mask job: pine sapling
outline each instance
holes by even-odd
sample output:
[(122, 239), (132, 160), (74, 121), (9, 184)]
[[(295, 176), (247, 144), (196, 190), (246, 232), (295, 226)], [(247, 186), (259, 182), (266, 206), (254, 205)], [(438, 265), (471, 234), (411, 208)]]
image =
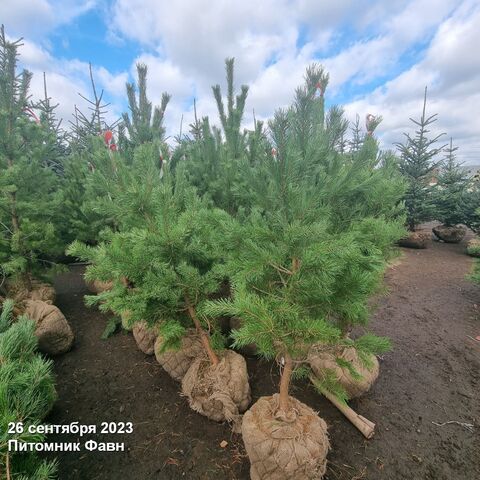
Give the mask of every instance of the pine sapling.
[[(93, 263), (86, 272), (87, 279), (113, 280), (113, 288), (94, 297), (87, 298), (88, 303), (101, 303), (100, 308), (124, 316), (131, 326), (143, 321), (156, 332), (155, 353), (163, 367), (177, 379), (182, 379), (182, 388), (194, 409), (215, 420), (234, 420), (240, 411), (245, 410), (250, 400), (250, 392), (244, 358), (233, 352), (222, 352), (223, 343), (220, 333), (207, 318), (199, 314), (203, 303), (220, 290), (225, 278), (222, 243), (224, 232), (222, 225), (230, 223), (226, 212), (208, 207), (206, 203), (199, 200), (191, 189), (182, 187), (181, 172), (177, 171), (175, 180), (168, 174), (153, 187), (156, 207), (150, 216), (131, 229), (111, 233), (105, 242), (94, 248), (76, 243), (71, 246), (70, 253)], [(168, 356), (172, 348), (180, 349), (179, 359)], [(211, 395), (212, 390), (219, 394), (216, 402)], [(192, 325), (196, 332), (196, 340), (191, 335)], [(211, 332), (209, 336), (205, 330), (205, 323)], [(185, 351), (187, 343), (191, 350)], [(172, 361), (181, 364), (172, 366)]]

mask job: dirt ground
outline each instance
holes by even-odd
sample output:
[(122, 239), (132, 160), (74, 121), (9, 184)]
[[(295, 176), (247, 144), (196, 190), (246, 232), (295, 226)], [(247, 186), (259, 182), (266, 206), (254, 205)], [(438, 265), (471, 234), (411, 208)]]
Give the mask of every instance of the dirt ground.
[[(386, 276), (387, 293), (375, 298), (376, 309), (372, 316), (371, 330), (392, 339), (395, 349), (382, 357), (380, 379), (365, 397), (350, 403), (356, 411), (377, 424), (375, 438), (367, 440), (332, 406), (307, 384), (296, 384), (292, 394), (313, 408), (327, 421), (332, 447), (329, 458), (328, 480), (380, 479), (471, 480), (480, 479), (480, 342), (473, 340), (480, 332), (480, 288), (464, 278), (472, 267), (472, 259), (465, 255), (465, 244), (454, 245), (432, 242), (426, 250), (403, 250), (401, 261), (389, 269)], [(74, 350), (55, 361), (59, 399), (48, 420), (53, 423), (77, 422), (98, 425), (103, 421), (134, 422), (134, 432), (129, 435), (95, 435), (96, 441), (124, 441), (126, 452), (104, 453), (96, 452), (58, 453), (60, 480), (249, 479), (249, 465), (240, 436), (232, 434), (227, 426), (210, 421), (189, 409), (186, 399), (179, 395), (180, 386), (164, 373), (154, 358), (145, 356), (136, 347), (133, 337), (125, 333), (117, 334), (107, 340), (100, 339), (108, 317), (84, 305), (83, 296), (86, 292), (79, 268), (57, 278), (58, 305), (71, 323), (76, 335)], [(275, 390), (278, 382), (277, 367), (251, 357), (248, 362), (254, 400)], [(474, 424), (473, 431), (457, 423), (440, 424), (451, 421)], [(65, 435), (52, 436), (49, 440), (66, 441)], [(229, 443), (224, 449), (219, 444), (224, 440)]]

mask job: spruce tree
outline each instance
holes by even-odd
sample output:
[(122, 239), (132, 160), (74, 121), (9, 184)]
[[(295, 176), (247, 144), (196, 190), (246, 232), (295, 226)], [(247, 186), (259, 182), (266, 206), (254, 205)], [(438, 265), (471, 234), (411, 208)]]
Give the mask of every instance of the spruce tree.
[(61, 240), (57, 235), (55, 229), (55, 218), (58, 211), (60, 198), (56, 191), (58, 186), (58, 179), (50, 164), (51, 155), (50, 126), (47, 121), (37, 122), (33, 121), (30, 116), (29, 88), (31, 73), (27, 71), (17, 72), (18, 52), (20, 41), (14, 42), (7, 41), (3, 27), (0, 32), (0, 188), (1, 192), (0, 201), (0, 262), (4, 274), (18, 277), (27, 288), (31, 288), (31, 275), (37, 273), (50, 263), (49, 258), (62, 250)]
[(433, 194), (434, 188), (431, 184), (436, 170), (440, 163), (437, 157), (446, 145), (439, 147), (435, 146), (443, 134), (430, 137), (429, 127), (437, 121), (437, 114), (427, 116), (426, 112), (427, 96), (427, 87), (425, 89), (422, 114), (419, 120), (410, 119), (417, 127), (414, 137), (404, 132), (406, 139), (404, 143), (396, 143), (400, 156), (399, 168), (408, 185), (405, 197), (405, 203), (407, 211), (407, 223), (409, 230), (413, 232), (418, 224), (433, 218), (435, 211)]
[(453, 140), (451, 139), (448, 147), (445, 151), (445, 158), (441, 167), (435, 194), (435, 217), (446, 226), (451, 227), (465, 222), (469, 205), (469, 191), (473, 186), (467, 170), (456, 159), (456, 152), (459, 148), (453, 146)]

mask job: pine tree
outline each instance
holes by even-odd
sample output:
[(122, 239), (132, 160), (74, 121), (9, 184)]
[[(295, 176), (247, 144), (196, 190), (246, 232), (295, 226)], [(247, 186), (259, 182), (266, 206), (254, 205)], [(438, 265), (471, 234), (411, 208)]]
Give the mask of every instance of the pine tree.
[(234, 159), (239, 157), (243, 151), (243, 137), (240, 132), (242, 119), (243, 118), (246, 99), (248, 94), (248, 87), (242, 84), (240, 93), (235, 96), (234, 79), (234, 58), (228, 58), (225, 62), (226, 69), (227, 91), (227, 110), (225, 107), (222, 97), (220, 84), (212, 87), (213, 94), (216, 102), (219, 115), (224, 134), (229, 155)]
[(437, 114), (426, 116), (427, 88), (425, 89), (422, 114), (419, 120), (409, 119), (418, 127), (413, 138), (408, 132), (404, 134), (406, 138), (405, 143), (396, 144), (401, 157), (399, 167), (407, 182), (408, 186), (405, 196), (405, 203), (407, 211), (407, 224), (410, 231), (414, 231), (419, 223), (432, 219), (434, 212), (433, 188), (431, 184), (435, 171), (441, 162), (435, 159), (446, 145), (436, 147), (437, 142), (444, 134), (439, 134), (432, 138), (429, 137), (429, 128), (437, 119)]
[[(326, 271), (325, 267), (330, 261), (319, 253), (326, 253), (328, 248), (322, 249), (318, 242), (319, 234), (324, 234), (325, 225), (289, 225), (279, 221), (275, 228), (269, 226), (261, 216), (255, 214), (248, 224), (231, 233), (233, 245), (231, 259), (228, 267), (233, 287), (233, 299), (209, 302), (204, 308), (207, 315), (228, 315), (241, 318), (244, 325), (233, 333), (234, 346), (242, 347), (255, 342), (259, 353), (266, 358), (285, 361), (280, 390), (281, 400), (280, 408), (288, 413), (288, 392), (292, 373), (305, 374), (305, 363), (310, 345), (317, 343), (333, 344), (340, 339), (340, 332), (328, 323), (325, 316), (317, 316), (318, 308), (310, 312), (302, 303), (309, 303), (308, 296), (322, 297), (329, 296), (332, 283), (331, 271)], [(325, 275), (320, 278), (316, 276), (321, 270), (313, 265), (321, 259)], [(315, 288), (311, 288), (315, 276)]]
[[(206, 312), (210, 315), (226, 314), (242, 318), (245, 324), (232, 334), (237, 346), (256, 343), (261, 354), (268, 358), (283, 358), (288, 367), (282, 389), (286, 392), (292, 365), (304, 373), (307, 354), (311, 345), (320, 344), (329, 350), (336, 345), (354, 345), (347, 335), (354, 324), (366, 323), (368, 316), (367, 300), (379, 285), (391, 244), (403, 234), (401, 209), (397, 207), (403, 193), (402, 183), (386, 156), (377, 156), (378, 148), (372, 134), (376, 123), (371, 119), (369, 131), (359, 151), (354, 154), (342, 153), (341, 139), (348, 127), (339, 108), (334, 108), (325, 114), (323, 96), (329, 77), (320, 66), (313, 66), (307, 70), (305, 86), (298, 89), (292, 109), (277, 111), (269, 126), (269, 135), (273, 146), (272, 153), (250, 170), (247, 182), (252, 192), (252, 203), (248, 220), (236, 229), (230, 226), (231, 236), (227, 237), (229, 256), (228, 268), (233, 288), (233, 299), (207, 303)], [(358, 348), (364, 354), (369, 347), (372, 353), (385, 347), (385, 341), (372, 336), (370, 341), (359, 341)], [(322, 387), (342, 397), (341, 389), (328, 375)], [(313, 95), (319, 88), (321, 95)]]
[(51, 141), (48, 122), (35, 122), (30, 118), (31, 106), (28, 93), (31, 75), (27, 70), (17, 74), (18, 48), (21, 42), (8, 42), (2, 26), (0, 33), (0, 188), (1, 192), (0, 201), (0, 262), (4, 274), (19, 277), (28, 289), (31, 285), (31, 274), (39, 271), (49, 262), (48, 258), (62, 251), (61, 241), (55, 233), (55, 219), (59, 204), (59, 197), (57, 193), (58, 178), (49, 165)]
[(465, 222), (467, 216), (469, 191), (473, 186), (467, 170), (463, 168), (461, 163), (456, 160), (456, 152), (459, 148), (453, 146), (453, 140), (451, 139), (448, 147), (445, 151), (446, 155), (440, 170), (435, 197), (435, 217), (446, 226), (454, 226)]
[[(346, 231), (358, 219), (362, 220), (369, 217), (383, 219), (385, 227), (389, 226), (392, 237), (384, 243), (385, 253), (391, 243), (402, 236), (403, 207), (401, 201), (405, 187), (390, 152), (379, 152), (378, 145), (373, 133), (381, 118), (370, 118), (366, 134), (356, 150), (347, 152), (343, 143), (348, 126), (341, 108), (333, 107), (324, 115), (324, 97), (328, 76), (320, 66), (314, 65), (308, 69), (305, 79), (305, 86), (297, 90), (293, 106), (285, 110), (278, 110), (270, 122), (268, 135), (271, 141), (271, 152), (259, 158), (245, 174), (248, 180), (245, 189), (256, 207), (268, 212), (284, 212), (287, 221), (293, 218), (318, 215), (321, 210), (330, 218), (330, 231)], [(309, 93), (317, 90), (321, 84), (321, 95)], [(311, 132), (304, 136), (301, 129)]]
[(256, 121), (255, 132), (242, 132), (241, 127), (248, 90), (248, 86), (242, 85), (239, 94), (235, 95), (234, 80), (234, 59), (226, 59), (227, 90), (226, 103), (223, 99), (220, 85), (216, 85), (212, 88), (218, 111), (222, 130), (211, 124), (210, 120), (206, 117), (198, 119), (195, 112), (195, 122), (191, 126), (191, 137), (183, 139), (175, 155), (175, 164), (181, 162), (185, 164), (190, 182), (196, 187), (199, 194), (209, 198), (215, 206), (223, 209), (232, 214), (236, 214), (240, 210), (248, 203), (248, 187), (244, 172), (251, 162), (257, 161), (256, 156), (261, 151), (263, 144), (262, 124)]
[[(198, 316), (198, 307), (211, 295), (218, 291), (225, 275), (222, 263), (222, 251), (219, 247), (222, 232), (219, 227), (226, 214), (219, 210), (209, 208), (198, 199), (192, 190), (180, 181), (181, 174), (177, 172), (176, 181), (167, 173), (160, 183), (151, 186), (155, 203), (150, 212), (139, 212), (137, 225), (108, 235), (105, 241), (94, 248), (76, 242), (69, 248), (69, 253), (92, 263), (86, 274), (87, 279), (114, 280), (115, 286), (112, 290), (90, 298), (89, 303), (101, 303), (101, 310), (111, 310), (120, 315), (128, 310), (130, 322), (146, 321), (149, 326), (159, 328), (166, 349), (178, 345), (188, 326), (194, 325), (201, 337), (212, 364), (218, 363), (218, 359), (210, 340), (205, 333), (201, 322), (206, 320)], [(218, 345), (219, 336), (213, 335), (214, 341)]]
[[(0, 392), (0, 470), (3, 478), (22, 478), (34, 480), (53, 480), (56, 476), (56, 462), (40, 460), (35, 453), (19, 453), (8, 451), (8, 442), (14, 440), (21, 442), (32, 442), (39, 443), (45, 440), (45, 435), (37, 433), (29, 433), (29, 427), (42, 421), (51, 409), (56, 398), (52, 369), (53, 365), (51, 361), (43, 359), (37, 352), (37, 340), (34, 333), (35, 323), (25, 317), (20, 317), (16, 322), (12, 324), (13, 301), (7, 300), (1, 305), (0, 322)], [(10, 423), (23, 422), (23, 432), (9, 433)]]
[(122, 114), (123, 122), (120, 126), (119, 133), (119, 142), (120, 148), (124, 150), (127, 158), (131, 156), (131, 150), (140, 145), (152, 142), (156, 144), (160, 157), (163, 158), (163, 152), (166, 152), (166, 145), (164, 144), (165, 134), (165, 129), (163, 126), (163, 122), (166, 109), (171, 97), (168, 93), (164, 92), (161, 99), (161, 105), (153, 107), (147, 96), (147, 65), (138, 63), (137, 68), (138, 101), (136, 95), (136, 86), (132, 83), (127, 83), (126, 87), (130, 113)]

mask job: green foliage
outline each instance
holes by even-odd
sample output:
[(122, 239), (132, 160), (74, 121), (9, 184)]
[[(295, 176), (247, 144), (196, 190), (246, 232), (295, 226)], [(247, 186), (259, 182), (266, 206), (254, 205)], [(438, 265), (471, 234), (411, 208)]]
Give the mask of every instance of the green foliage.
[(0, 34), (0, 139), (0, 232), (0, 265), (6, 275), (20, 276), (28, 285), (29, 274), (37, 272), (43, 268), (49, 259), (63, 249), (61, 240), (57, 233), (55, 225), (61, 197), (58, 193), (58, 178), (53, 169), (52, 144), (56, 142), (52, 137), (51, 125), (46, 117), (43, 122), (36, 123), (30, 118), (29, 87), (32, 74), (26, 71), (17, 74), (17, 51), (20, 42), (7, 42), (2, 26)]
[[(295, 369), (300, 368), (299, 376), (305, 376), (305, 361), (310, 346), (357, 345), (345, 337), (354, 325), (367, 323), (368, 317), (368, 299), (379, 286), (393, 242), (404, 235), (402, 197), (406, 188), (390, 153), (380, 154), (372, 132), (381, 120), (369, 115), (367, 123), (368, 135), (351, 151), (347, 151), (345, 136), (348, 126), (341, 109), (335, 106), (324, 114), (324, 94), (329, 78), (320, 66), (314, 65), (307, 70), (304, 87), (297, 89), (294, 104), (289, 109), (277, 111), (269, 126), (269, 135), (272, 148), (261, 151), (256, 161), (249, 163), (241, 172), (246, 177), (245, 214), (238, 222), (230, 222), (225, 239), (226, 249), (229, 253), (227, 266), (232, 288), (232, 298), (206, 302), (201, 313), (210, 316), (228, 315), (242, 318), (242, 327), (232, 333), (235, 347), (240, 347), (255, 343), (260, 354), (269, 359), (292, 357)], [(358, 340), (360, 358), (383, 349), (385, 341), (372, 336)], [(347, 398), (330, 372), (326, 372), (321, 387), (342, 398)]]
[(7, 330), (11, 323), (13, 313), (14, 305), (14, 301), (11, 299), (6, 299), (2, 305), (2, 310), (0, 313), (0, 334)]
[(321, 377), (311, 377), (312, 383), (317, 391), (322, 394), (325, 392), (329, 393), (338, 399), (342, 403), (346, 405), (349, 398), (347, 393), (343, 386), (338, 382), (338, 378), (335, 371), (331, 369), (323, 369)]
[[(455, 154), (458, 147), (453, 147), (453, 143), (451, 138), (446, 154), (438, 179), (437, 188), (435, 192), (436, 219), (448, 226), (454, 226), (461, 223), (464, 223), (469, 215), (468, 209), (471, 208), (471, 193), (468, 191), (473, 188), (473, 184), (467, 172), (456, 159)], [(476, 210), (477, 204), (474, 208)]]
[(212, 87), (213, 93), (217, 106), (221, 123), (225, 137), (228, 151), (230, 157), (235, 158), (239, 157), (243, 147), (243, 138), (240, 132), (241, 124), (244, 112), (245, 104), (248, 93), (248, 87), (244, 85), (241, 86), (241, 92), (236, 97), (234, 91), (234, 59), (230, 58), (225, 60), (227, 87), (227, 110), (225, 107), (222, 97), (220, 84)]
[(114, 289), (91, 298), (91, 302), (101, 302), (101, 310), (111, 310), (118, 315), (128, 311), (131, 324), (144, 319), (151, 326), (158, 325), (162, 334), (174, 343), (184, 331), (180, 327), (190, 326), (192, 321), (187, 312), (189, 306), (195, 309), (209, 296), (217, 292), (225, 276), (221, 244), (223, 237), (222, 226), (229, 216), (221, 210), (209, 208), (206, 203), (197, 198), (191, 189), (185, 189), (178, 171), (175, 179), (167, 173), (161, 181), (152, 186), (155, 206), (150, 215), (139, 217), (138, 226), (111, 233), (95, 248), (76, 242), (69, 247), (69, 253), (93, 264), (87, 268), (86, 279), (114, 280)]
[[(6, 468), (7, 456), (9, 456), (9, 472), (10, 478), (30, 480), (46, 480), (55, 478), (56, 470), (56, 462), (40, 461), (34, 453), (8, 453), (7, 446), (9, 440), (16, 440), (26, 442), (42, 442), (45, 435), (28, 433), (28, 427), (43, 420), (52, 407), (56, 397), (52, 371), (53, 362), (44, 360), (36, 351), (37, 341), (34, 334), (35, 323), (25, 317), (21, 317), (7, 329), (2, 328), (10, 322), (12, 304), (7, 301), (3, 304), (0, 318), (2, 326), (0, 334), (0, 467), (3, 472)], [(8, 434), (8, 426), (10, 422), (24, 422), (24, 433)]]
[(127, 83), (126, 87), (130, 113), (126, 113), (122, 114), (123, 122), (120, 127), (119, 134), (119, 143), (122, 150), (125, 151), (127, 157), (129, 157), (132, 149), (146, 143), (153, 143), (159, 148), (164, 140), (165, 130), (163, 126), (163, 121), (166, 108), (170, 100), (171, 96), (166, 93), (162, 93), (161, 105), (153, 108), (152, 104), (147, 97), (147, 65), (138, 63), (137, 65), (138, 85), (138, 102), (136, 96), (136, 89), (134, 83)]
[(106, 326), (101, 336), (101, 340), (106, 340), (115, 334), (118, 330), (121, 325), (121, 319), (117, 316), (115, 316), (110, 318), (107, 322)]
[[(70, 155), (62, 163), (62, 201), (66, 209), (59, 214), (63, 237), (73, 241), (67, 253), (91, 263), (85, 275), (90, 280), (114, 281), (112, 290), (86, 298), (86, 302), (128, 317), (130, 325), (141, 320), (159, 328), (166, 349), (177, 346), (187, 327), (198, 321), (209, 330), (212, 347), (222, 349), (225, 340), (210, 320), (220, 315), (239, 316), (244, 325), (232, 334), (235, 347), (256, 343), (262, 356), (277, 360), (286, 355), (294, 360), (294, 378), (309, 375), (304, 364), (310, 345), (338, 346), (352, 344), (363, 358), (384, 348), (383, 340), (367, 335), (354, 341), (347, 338), (353, 326), (368, 323), (368, 299), (379, 286), (394, 241), (403, 236), (404, 208), (402, 201), (408, 181), (402, 180), (394, 154), (379, 151), (374, 132), (382, 118), (367, 115), (365, 135), (356, 121), (352, 141), (347, 140), (349, 125), (342, 108), (334, 106), (326, 111), (324, 97), (330, 76), (316, 63), (307, 69), (304, 84), (296, 90), (293, 105), (277, 112), (268, 125), (255, 121), (253, 131), (240, 131), (249, 87), (243, 86), (237, 95), (234, 88), (234, 60), (226, 59), (227, 92), (224, 100), (219, 84), (212, 87), (222, 130), (210, 125), (209, 118), (195, 119), (188, 136), (178, 138), (179, 144), (166, 168), (163, 117), (170, 97), (164, 93), (161, 106), (154, 109), (147, 97), (147, 67), (138, 64), (138, 98), (133, 84), (126, 84), (130, 111), (118, 131), (118, 148), (99, 136), (105, 129), (101, 99), (94, 88), (93, 115), (91, 119), (77, 115)], [(227, 277), (230, 282), (233, 297), (214, 301)], [(327, 371), (321, 387), (343, 397)], [(52, 108), (45, 93), (45, 123), (54, 131)], [(107, 325), (103, 338), (110, 336), (118, 326), (116, 318)], [(420, 148), (422, 156), (430, 158), (429, 142)], [(9, 196), (18, 194), (16, 186), (5, 190)], [(422, 116), (423, 128), (433, 121)], [(22, 222), (28, 227), (29, 217)]]
[(360, 360), (369, 370), (373, 366), (371, 358), (372, 355), (381, 355), (391, 350), (392, 346), (390, 340), (385, 337), (379, 337), (370, 333), (368, 333), (354, 340), (353, 344), (358, 354)]
[(191, 136), (179, 140), (180, 144), (173, 156), (174, 167), (178, 164), (184, 164), (190, 183), (195, 186), (200, 196), (210, 199), (215, 206), (223, 209), (232, 214), (237, 214), (244, 206), (249, 204), (248, 187), (248, 181), (244, 173), (250, 164), (259, 161), (263, 150), (266, 146), (262, 129), (264, 125), (260, 122), (255, 122), (255, 130), (251, 132), (241, 132), (241, 123), (249, 87), (243, 85), (239, 94), (235, 95), (234, 86), (234, 59), (226, 59), (227, 92), (226, 106), (222, 98), (221, 89), (218, 84), (212, 88), (218, 111), (222, 130), (210, 125), (210, 120), (206, 117), (198, 120), (195, 113), (195, 122), (191, 126)]
[(477, 260), (476, 260), (474, 265), (473, 270), (469, 277), (470, 280), (478, 284), (480, 284), (480, 262)]
[(437, 114), (426, 116), (427, 89), (425, 88), (424, 100), (422, 114), (419, 120), (410, 119), (418, 127), (413, 138), (410, 134), (404, 134), (406, 138), (405, 143), (398, 143), (397, 147), (401, 156), (399, 164), (400, 170), (407, 182), (408, 186), (405, 196), (405, 203), (407, 211), (407, 223), (410, 230), (414, 231), (416, 226), (421, 222), (433, 219), (435, 212), (433, 189), (431, 185), (435, 170), (440, 163), (436, 158), (445, 146), (438, 147), (434, 146), (443, 133), (432, 138), (428, 136), (429, 128), (436, 120)]

